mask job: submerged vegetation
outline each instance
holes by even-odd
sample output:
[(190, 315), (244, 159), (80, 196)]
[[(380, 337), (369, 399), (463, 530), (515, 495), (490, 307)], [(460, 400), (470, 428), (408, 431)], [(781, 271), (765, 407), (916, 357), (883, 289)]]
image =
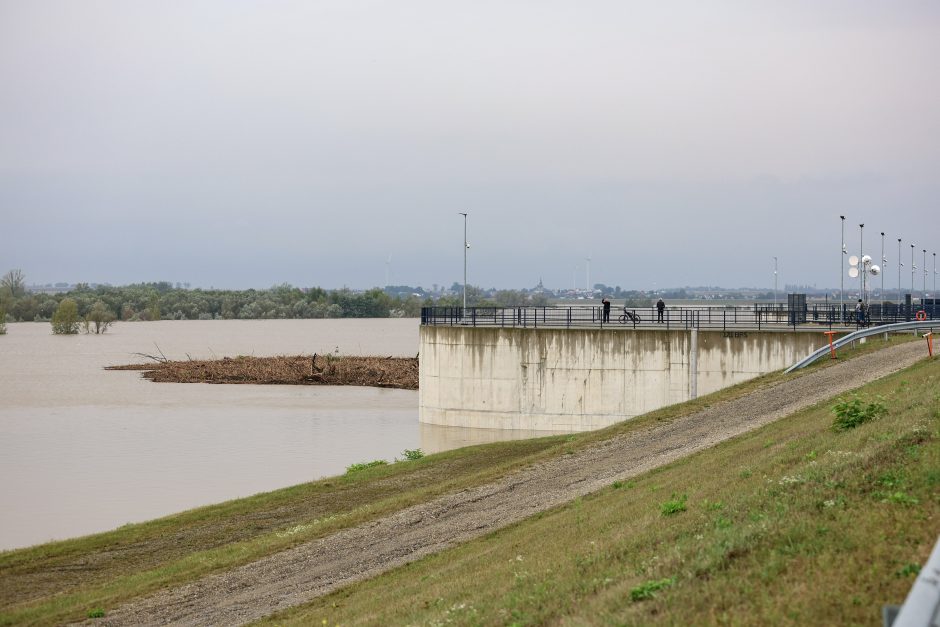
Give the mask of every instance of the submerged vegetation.
[(91, 315), (90, 323), (106, 318), (123, 321), (174, 320), (328, 318), (361, 317), (379, 318), (390, 317), (417, 317), (423, 302), (415, 296), (396, 297), (378, 289), (361, 292), (346, 290), (327, 291), (320, 288), (303, 289), (284, 284), (263, 290), (208, 290), (174, 287), (169, 283), (143, 283), (119, 287), (79, 285), (68, 292), (55, 294), (23, 292), (14, 297), (8, 290), (0, 293), (0, 306), (4, 306), (13, 321), (49, 321), (63, 300), (70, 300), (76, 303), (79, 321)]
[(78, 333), (79, 327), (79, 317), (78, 308), (76, 302), (69, 298), (64, 298), (58, 305), (52, 317), (52, 333), (60, 335), (68, 335)]
[[(116, 321), (266, 319), (364, 318), (417, 317), (423, 305), (455, 306), (463, 301), (453, 294), (432, 296), (419, 288), (417, 292), (391, 287), (384, 289), (376, 288), (360, 292), (347, 289), (329, 290), (318, 287), (299, 288), (285, 283), (267, 289), (225, 290), (194, 288), (168, 282), (153, 282), (118, 286), (79, 284), (68, 291), (56, 293), (27, 292), (22, 272), (15, 270), (7, 273), (0, 281), (0, 310), (5, 310), (9, 321), (50, 321), (63, 299), (75, 301), (80, 322), (90, 315), (92, 325), (104, 315)], [(499, 290), (490, 298), (478, 287), (468, 286), (467, 293), (468, 304), (472, 306), (497, 305), (544, 305), (549, 302), (545, 295), (513, 290)]]

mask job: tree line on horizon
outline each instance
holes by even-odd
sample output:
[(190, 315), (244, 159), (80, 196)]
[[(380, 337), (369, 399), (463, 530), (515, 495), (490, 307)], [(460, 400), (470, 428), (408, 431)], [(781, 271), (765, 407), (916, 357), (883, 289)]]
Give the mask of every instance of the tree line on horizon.
[[(225, 290), (195, 288), (191, 289), (165, 282), (140, 283), (121, 286), (79, 284), (69, 291), (55, 294), (28, 291), (22, 270), (10, 270), (0, 280), (0, 333), (4, 332), (4, 323), (31, 321), (52, 322), (54, 332), (75, 333), (82, 322), (88, 332), (103, 332), (112, 321), (259, 319), (371, 318), (418, 317), (422, 306), (460, 306), (464, 302), (462, 293), (436, 296), (396, 293), (379, 288), (358, 292), (347, 289), (300, 288), (285, 283), (267, 289)], [(501, 290), (489, 293), (481, 288), (467, 285), (467, 306), (494, 306), (549, 305), (548, 295), (512, 290)]]

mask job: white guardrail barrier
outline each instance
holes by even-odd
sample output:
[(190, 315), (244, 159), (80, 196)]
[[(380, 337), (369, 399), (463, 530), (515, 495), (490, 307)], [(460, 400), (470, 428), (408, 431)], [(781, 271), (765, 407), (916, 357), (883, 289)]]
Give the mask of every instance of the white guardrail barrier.
[[(907, 331), (926, 331), (931, 332), (935, 329), (940, 330), (940, 320), (928, 320), (899, 323), (863, 328), (842, 337), (832, 342), (832, 349), (837, 349), (857, 340), (883, 334)], [(830, 345), (825, 345), (787, 369), (786, 373), (805, 367), (820, 358), (830, 353)]]
[(939, 538), (928, 560), (920, 572), (903, 604), (900, 608), (896, 616), (893, 616), (895, 608), (886, 606), (883, 611), (883, 624), (887, 627), (930, 627), (940, 624), (940, 617), (937, 612), (940, 607), (940, 540)]

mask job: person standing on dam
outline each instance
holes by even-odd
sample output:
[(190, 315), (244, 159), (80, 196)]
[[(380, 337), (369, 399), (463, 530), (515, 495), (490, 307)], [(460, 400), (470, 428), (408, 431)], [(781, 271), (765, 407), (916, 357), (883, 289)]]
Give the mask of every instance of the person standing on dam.
[(606, 296), (602, 298), (603, 312), (603, 322), (608, 324), (610, 317), (611, 304), (609, 300)]
[(664, 322), (664, 316), (665, 304), (661, 297), (656, 304), (657, 311), (658, 317), (658, 322)]
[(865, 326), (865, 306), (861, 298), (857, 303), (855, 308), (857, 327), (861, 327)]

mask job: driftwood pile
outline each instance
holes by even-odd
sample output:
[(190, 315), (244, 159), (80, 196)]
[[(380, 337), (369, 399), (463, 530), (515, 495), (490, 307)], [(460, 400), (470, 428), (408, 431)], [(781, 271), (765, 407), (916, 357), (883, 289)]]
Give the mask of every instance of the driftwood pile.
[(159, 360), (155, 363), (106, 367), (110, 370), (141, 370), (143, 377), (156, 382), (252, 384), (327, 385), (347, 385), (395, 388), (416, 390), (418, 386), (418, 358), (383, 357), (321, 356), (315, 355), (308, 356), (250, 357), (243, 356), (204, 361), (200, 360), (173, 361)]

